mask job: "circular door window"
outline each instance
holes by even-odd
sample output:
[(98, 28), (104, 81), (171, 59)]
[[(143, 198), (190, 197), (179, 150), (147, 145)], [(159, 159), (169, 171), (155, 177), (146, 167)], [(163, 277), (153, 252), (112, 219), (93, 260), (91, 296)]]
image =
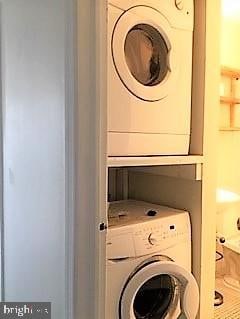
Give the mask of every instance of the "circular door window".
[(147, 101), (157, 101), (166, 97), (173, 89), (176, 85), (179, 73), (178, 70), (181, 57), (179, 48), (175, 37), (175, 33), (168, 20), (159, 12), (152, 8), (144, 6), (136, 6), (124, 12), (116, 22), (113, 31), (111, 41), (111, 50), (113, 62), (116, 71), (121, 81), (128, 91), (138, 98)]
[(152, 86), (157, 85), (163, 81), (168, 73), (169, 69), (168, 64), (168, 56), (169, 52), (168, 47), (164, 39), (160, 33), (157, 29), (150, 25), (144, 24), (136, 24), (128, 33), (126, 37), (124, 49), (125, 53), (126, 61), (129, 69), (134, 78), (139, 82), (145, 86)]
[(163, 256), (156, 256), (156, 260), (152, 258), (139, 266), (136, 270), (128, 279), (123, 289), (119, 302), (119, 319), (168, 319), (177, 318), (181, 313), (186, 315), (189, 318), (195, 318), (198, 310), (199, 296), (198, 286), (192, 274), (182, 267), (171, 261), (160, 261)]
[(151, 278), (143, 284), (137, 292), (135, 298), (133, 302), (133, 309), (134, 315), (136, 319), (154, 319), (165, 318), (167, 313), (169, 312), (169, 308), (173, 306), (176, 293), (177, 282), (174, 278), (166, 274), (162, 274)]

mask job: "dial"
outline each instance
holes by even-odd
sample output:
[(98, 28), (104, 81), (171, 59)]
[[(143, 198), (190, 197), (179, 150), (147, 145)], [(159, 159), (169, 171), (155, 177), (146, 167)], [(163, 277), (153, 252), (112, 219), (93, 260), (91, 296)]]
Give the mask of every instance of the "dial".
[(155, 237), (153, 233), (149, 233), (151, 234), (148, 236), (148, 241), (151, 245), (155, 245), (156, 244), (158, 240), (156, 236)]
[(175, 0), (175, 5), (178, 10), (183, 10), (184, 6), (184, 0)]

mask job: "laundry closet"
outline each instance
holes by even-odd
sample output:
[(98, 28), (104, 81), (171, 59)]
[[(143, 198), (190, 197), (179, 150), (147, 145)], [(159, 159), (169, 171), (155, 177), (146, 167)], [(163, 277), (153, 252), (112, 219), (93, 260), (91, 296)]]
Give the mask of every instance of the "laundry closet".
[[(108, 207), (115, 201), (132, 199), (137, 201), (150, 203), (144, 209), (147, 213), (146, 218), (154, 221), (163, 209), (166, 219), (160, 223), (167, 227), (159, 234), (176, 242), (176, 235), (189, 237), (187, 243), (191, 243), (192, 263), (188, 254), (185, 261), (188, 272), (181, 270), (183, 276), (188, 282), (197, 283), (200, 297), (199, 319), (213, 318), (215, 251), (215, 139), (219, 101), (218, 87), (219, 81), (218, 41), (220, 9), (218, 0), (194, 1), (194, 8), (187, 5), (192, 1), (158, 0), (133, 0), (135, 7), (128, 10), (129, 0), (121, 0), (109, 13), (107, 0), (41, 0), (1, 0), (1, 69), (2, 135), (1, 139), (3, 154), (0, 159), (0, 172), (3, 183), (0, 198), (2, 208), (0, 241), (1, 251), (0, 272), (1, 300), (38, 301), (52, 301), (52, 318), (111, 319), (105, 316), (106, 307), (107, 239), (111, 226), (108, 220)], [(120, 23), (113, 23), (110, 51), (114, 58), (111, 70), (108, 66), (108, 28), (115, 19)], [(155, 247), (155, 225), (143, 230), (148, 235), (146, 247)], [(151, 260), (171, 268), (171, 274), (177, 274), (169, 253), (169, 259)], [(184, 45), (193, 39), (193, 58), (184, 56)], [(112, 84), (121, 85), (122, 95), (107, 89), (109, 78)], [(192, 296), (181, 296), (186, 307), (190, 304)], [(163, 6), (161, 16), (155, 7), (158, 3)], [(138, 64), (139, 59), (150, 62), (146, 70), (144, 63)], [(123, 298), (131, 308), (129, 296), (124, 294)], [(143, 51), (139, 49), (139, 38), (143, 40)], [(176, 87), (177, 96), (167, 94)], [(172, 281), (167, 277), (163, 281), (169, 284), (170, 291)], [(129, 32), (125, 29), (126, 21), (131, 24)], [(182, 112), (176, 107), (176, 103), (182, 104)], [(130, 296), (134, 289), (129, 288), (126, 292)], [(152, 4), (146, 9), (141, 7), (147, 3)], [(132, 108), (126, 108), (130, 98)], [(114, 109), (108, 109), (110, 99)], [(126, 64), (121, 62), (126, 53)], [(192, 238), (189, 238), (190, 221)], [(146, 23), (145, 14), (152, 27)], [(195, 280), (190, 276), (191, 267)], [(120, 35), (128, 37), (124, 42)], [(159, 51), (164, 60), (159, 60)], [(111, 22), (106, 14), (111, 14)]]
[[(150, 151), (151, 156), (139, 153), (139, 149), (130, 154), (131, 145), (126, 144), (126, 133), (131, 133), (136, 138), (135, 133), (157, 135), (157, 122), (154, 121), (153, 129), (146, 124), (140, 132), (138, 125), (139, 117), (144, 123), (145, 101), (149, 100), (148, 93), (153, 87), (140, 91), (140, 86), (130, 79), (130, 74), (125, 75), (126, 65), (119, 65), (118, 56), (112, 66), (115, 73), (113, 81), (121, 81), (125, 89), (132, 92), (131, 99), (139, 101), (138, 108), (144, 112), (138, 116), (128, 116), (126, 123), (122, 120), (126, 114), (125, 106), (121, 109), (119, 103), (120, 98), (126, 99), (126, 95), (118, 96), (113, 92), (107, 93), (107, 82), (109, 74), (107, 48), (109, 44), (106, 14), (105, 9), (107, 5), (106, 1), (100, 1), (96, 7), (97, 41), (91, 40), (92, 47), (88, 46), (90, 39), (80, 42), (80, 47), (91, 58), (93, 52), (89, 49), (96, 48), (96, 58), (92, 60), (96, 68), (94, 75), (96, 83), (92, 87), (95, 93), (95, 100), (91, 94), (91, 101), (96, 101), (96, 106), (92, 111), (91, 117), (79, 118), (83, 135), (86, 131), (92, 142), (86, 149), (91, 156), (85, 171), (95, 177), (95, 184), (92, 180), (86, 184), (79, 178), (78, 183), (84, 190), (84, 197), (80, 191), (77, 206), (86, 212), (78, 218), (78, 222), (88, 222), (88, 227), (83, 231), (88, 242), (89, 251), (80, 251), (76, 256), (78, 269), (89, 269), (94, 276), (83, 277), (79, 276), (76, 286), (80, 312), (81, 306), (89, 310), (88, 315), (94, 318), (105, 319), (105, 306), (108, 301), (104, 298), (106, 291), (106, 236), (109, 230), (107, 214), (108, 204), (114, 201), (131, 199), (170, 207), (189, 212), (192, 230), (192, 272), (198, 283), (200, 296), (198, 319), (213, 318), (214, 308), (215, 236), (215, 146), (219, 100), (219, 43), (218, 39), (219, 31), (220, 9), (219, 1), (205, 0), (207, 1), (194, 1), (194, 19), (191, 103), (190, 124), (185, 131), (189, 139), (189, 151), (172, 153), (168, 150), (157, 153)], [(130, 51), (129, 56), (134, 55), (135, 46), (124, 48), (122, 39), (112, 39), (111, 50), (121, 50), (120, 54), (124, 55), (125, 49)], [(109, 111), (106, 103), (110, 97), (117, 109), (114, 117), (109, 127)], [(79, 76), (82, 86), (82, 94), (87, 98), (84, 88), (87, 82), (92, 83), (91, 74), (85, 79), (81, 74), (81, 70), (79, 66)], [(134, 38), (139, 29), (146, 33), (145, 24), (139, 21), (137, 30), (132, 28), (129, 39)], [(129, 58), (128, 65), (132, 70), (132, 76), (139, 77), (139, 70)], [(122, 8), (117, 6), (115, 14), (124, 19), (124, 15), (119, 14)], [(79, 248), (82, 244), (82, 234), (77, 233)], [(79, 56), (79, 65), (85, 67), (83, 56)], [(132, 133), (128, 129), (129, 122), (136, 126)], [(174, 122), (176, 115), (173, 110), (168, 115)], [(112, 151), (107, 157), (107, 139)], [(81, 261), (90, 256), (89, 266)], [(83, 295), (82, 283), (89, 288)], [(132, 144), (142, 147), (140, 139)], [(78, 156), (80, 160), (84, 158), (79, 149)], [(149, 80), (143, 76), (140, 80), (145, 83)], [(129, 18), (131, 22), (137, 12), (132, 12), (133, 16)], [(89, 4), (88, 19), (90, 15), (92, 8)], [(168, 46), (163, 46), (161, 50), (168, 50)], [(124, 148), (118, 153), (120, 144)], [(179, 57), (172, 57), (178, 63)], [(158, 82), (159, 77), (150, 80)], [(124, 29), (124, 24), (117, 27)], [(87, 214), (90, 208), (92, 215)], [(82, 12), (82, 20), (86, 19)], [(157, 145), (149, 145), (153, 149)], [(123, 5), (129, 1), (122, 1)], [(149, 143), (145, 141), (147, 149)], [(176, 132), (178, 128), (175, 122)], [(158, 101), (158, 97), (153, 101)]]
[[(192, 231), (192, 270), (200, 288), (200, 299), (199, 318), (213, 318), (214, 267), (215, 250), (214, 246), (215, 226), (214, 208), (215, 198), (215, 169), (214, 164), (215, 148), (214, 141), (217, 129), (218, 80), (219, 78), (218, 39), (214, 44), (213, 39), (220, 32), (218, 27), (220, 12), (219, 4), (208, 1), (200, 3), (195, 1), (191, 19), (191, 1), (181, 2), (181, 9), (177, 8), (171, 3), (172, 11), (164, 4), (162, 9), (167, 20), (158, 16), (152, 7), (157, 6), (151, 0), (148, 9), (144, 11), (144, 0), (138, 7), (137, 2), (130, 10), (128, 1), (114, 5), (114, 1), (109, 1), (108, 10), (108, 91), (108, 157), (107, 161), (108, 171), (107, 194), (110, 207), (112, 202), (131, 199), (171, 207), (189, 212)], [(144, 68), (144, 59), (148, 58), (140, 51), (144, 48), (139, 46), (139, 38), (152, 31), (144, 20), (145, 13), (147, 15), (146, 20), (163, 30), (161, 41), (153, 31), (151, 41), (161, 44), (160, 52), (170, 56), (170, 61), (160, 61), (170, 69), (161, 71), (157, 76), (151, 73), (148, 77)], [(191, 45), (191, 23), (194, 24), (193, 43), (193, 61), (191, 61), (191, 52), (187, 51)], [(161, 78), (170, 70), (170, 75), (161, 87)], [(178, 15), (172, 18), (176, 24), (172, 31), (171, 13)], [(172, 86), (176, 86), (176, 95), (171, 95)], [(182, 19), (178, 12), (186, 14), (186, 20)], [(216, 22), (214, 26), (212, 19), (213, 11)], [(138, 59), (142, 59), (142, 65), (137, 65)], [(183, 52), (189, 52), (185, 57)], [(185, 25), (180, 23), (185, 20)], [(150, 44), (145, 43), (145, 48)]]

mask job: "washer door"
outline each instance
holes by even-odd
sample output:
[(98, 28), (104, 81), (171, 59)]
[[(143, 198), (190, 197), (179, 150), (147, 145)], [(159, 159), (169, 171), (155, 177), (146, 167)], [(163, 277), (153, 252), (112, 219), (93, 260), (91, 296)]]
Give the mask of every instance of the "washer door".
[(136, 6), (123, 13), (117, 22), (113, 31), (112, 40), (112, 56), (115, 68), (121, 80), (127, 89), (138, 98), (148, 101), (157, 101), (167, 96), (170, 89), (173, 90), (177, 79), (178, 69), (176, 50), (174, 43), (173, 32), (168, 20), (155, 9), (145, 6)]
[(173, 262), (165, 261), (160, 261), (147, 264), (135, 272), (135, 274), (131, 275), (124, 288), (119, 303), (119, 319), (159, 319), (168, 318), (174, 319), (178, 318), (180, 314), (184, 314), (187, 319), (193, 319), (197, 316), (199, 301), (199, 293), (196, 281), (191, 273)]

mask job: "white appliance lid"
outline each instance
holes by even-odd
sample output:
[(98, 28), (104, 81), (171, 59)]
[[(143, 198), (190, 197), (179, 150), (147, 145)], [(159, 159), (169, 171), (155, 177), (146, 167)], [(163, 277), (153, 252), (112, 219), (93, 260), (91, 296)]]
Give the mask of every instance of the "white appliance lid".
[[(128, 226), (132, 224), (138, 224), (151, 221), (155, 221), (160, 218), (164, 219), (170, 218), (176, 216), (181, 216), (181, 222), (188, 222), (189, 218), (188, 213), (185, 211), (172, 208), (165, 206), (158, 205), (149, 203), (143, 201), (129, 200), (125, 200), (121, 201), (113, 202), (109, 204), (108, 214), (109, 228), (113, 227), (117, 227)], [(152, 212), (149, 217), (148, 213)], [(157, 214), (152, 214), (155, 212)]]

